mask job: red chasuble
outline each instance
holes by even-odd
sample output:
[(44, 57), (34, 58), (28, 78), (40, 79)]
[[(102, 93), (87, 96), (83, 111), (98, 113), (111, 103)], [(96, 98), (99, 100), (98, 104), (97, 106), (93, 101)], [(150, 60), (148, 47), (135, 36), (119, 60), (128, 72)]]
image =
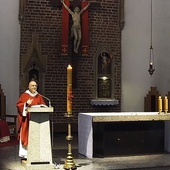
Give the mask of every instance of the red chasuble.
[(37, 94), (35, 97), (31, 96), (27, 93), (24, 93), (20, 96), (19, 101), (18, 99), (16, 106), (17, 104), (18, 116), (18, 128), (19, 136), (18, 136), (21, 140), (22, 145), (27, 146), (28, 144), (28, 140), (29, 124), (30, 115), (28, 112), (25, 117), (24, 115), (23, 117), (24, 105), (25, 105), (27, 100), (29, 99), (33, 99), (33, 101), (31, 105), (30, 106), (36, 105), (45, 104), (45, 103), (41, 95)]
[[(89, 52), (89, 42), (88, 27), (88, 9), (86, 9), (82, 14), (82, 55), (84, 56), (88, 56)], [(89, 4), (88, 3), (87, 1), (82, 1), (82, 9)]]
[[(68, 43), (69, 27), (69, 12), (67, 10), (63, 5), (62, 7), (62, 35), (61, 42), (62, 40), (61, 46), (62, 50), (61, 48), (61, 55), (68, 55)], [(64, 0), (65, 4), (69, 7), (69, 0)]]

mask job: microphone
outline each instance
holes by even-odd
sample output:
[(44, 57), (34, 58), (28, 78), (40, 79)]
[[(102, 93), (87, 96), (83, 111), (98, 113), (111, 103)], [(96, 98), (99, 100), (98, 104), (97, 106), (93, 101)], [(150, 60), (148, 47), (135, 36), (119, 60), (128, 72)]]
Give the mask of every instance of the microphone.
[(40, 95), (47, 100), (48, 100), (49, 104), (49, 107), (53, 107), (51, 106), (51, 102), (50, 99), (39, 93), (38, 94)]

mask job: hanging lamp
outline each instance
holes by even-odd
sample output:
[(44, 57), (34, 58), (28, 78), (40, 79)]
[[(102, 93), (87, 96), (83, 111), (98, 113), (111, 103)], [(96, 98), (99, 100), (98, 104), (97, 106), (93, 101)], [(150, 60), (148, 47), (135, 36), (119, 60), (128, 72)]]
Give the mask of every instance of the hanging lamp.
[(154, 61), (154, 50), (152, 44), (152, 0), (151, 1), (151, 39), (150, 50), (149, 63), (149, 67), (148, 71), (151, 76), (155, 70)]

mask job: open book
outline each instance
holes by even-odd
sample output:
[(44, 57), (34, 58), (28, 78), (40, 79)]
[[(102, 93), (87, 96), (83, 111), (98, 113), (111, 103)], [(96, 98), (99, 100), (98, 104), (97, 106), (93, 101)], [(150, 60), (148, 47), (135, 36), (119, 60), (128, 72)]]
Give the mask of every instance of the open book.
[(36, 105), (30, 106), (35, 108), (38, 107), (49, 107), (47, 105), (41, 104), (40, 105)]

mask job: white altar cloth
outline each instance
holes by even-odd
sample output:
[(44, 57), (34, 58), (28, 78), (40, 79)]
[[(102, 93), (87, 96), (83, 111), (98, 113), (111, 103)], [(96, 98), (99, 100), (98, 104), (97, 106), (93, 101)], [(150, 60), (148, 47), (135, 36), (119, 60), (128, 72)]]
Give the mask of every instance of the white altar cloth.
[(95, 113), (79, 113), (78, 118), (78, 152), (83, 155), (89, 158), (93, 158), (93, 122), (112, 122), (133, 121), (168, 121), (165, 125), (165, 150), (169, 152), (170, 150), (170, 124), (170, 114), (158, 114), (158, 112), (97, 112)]

